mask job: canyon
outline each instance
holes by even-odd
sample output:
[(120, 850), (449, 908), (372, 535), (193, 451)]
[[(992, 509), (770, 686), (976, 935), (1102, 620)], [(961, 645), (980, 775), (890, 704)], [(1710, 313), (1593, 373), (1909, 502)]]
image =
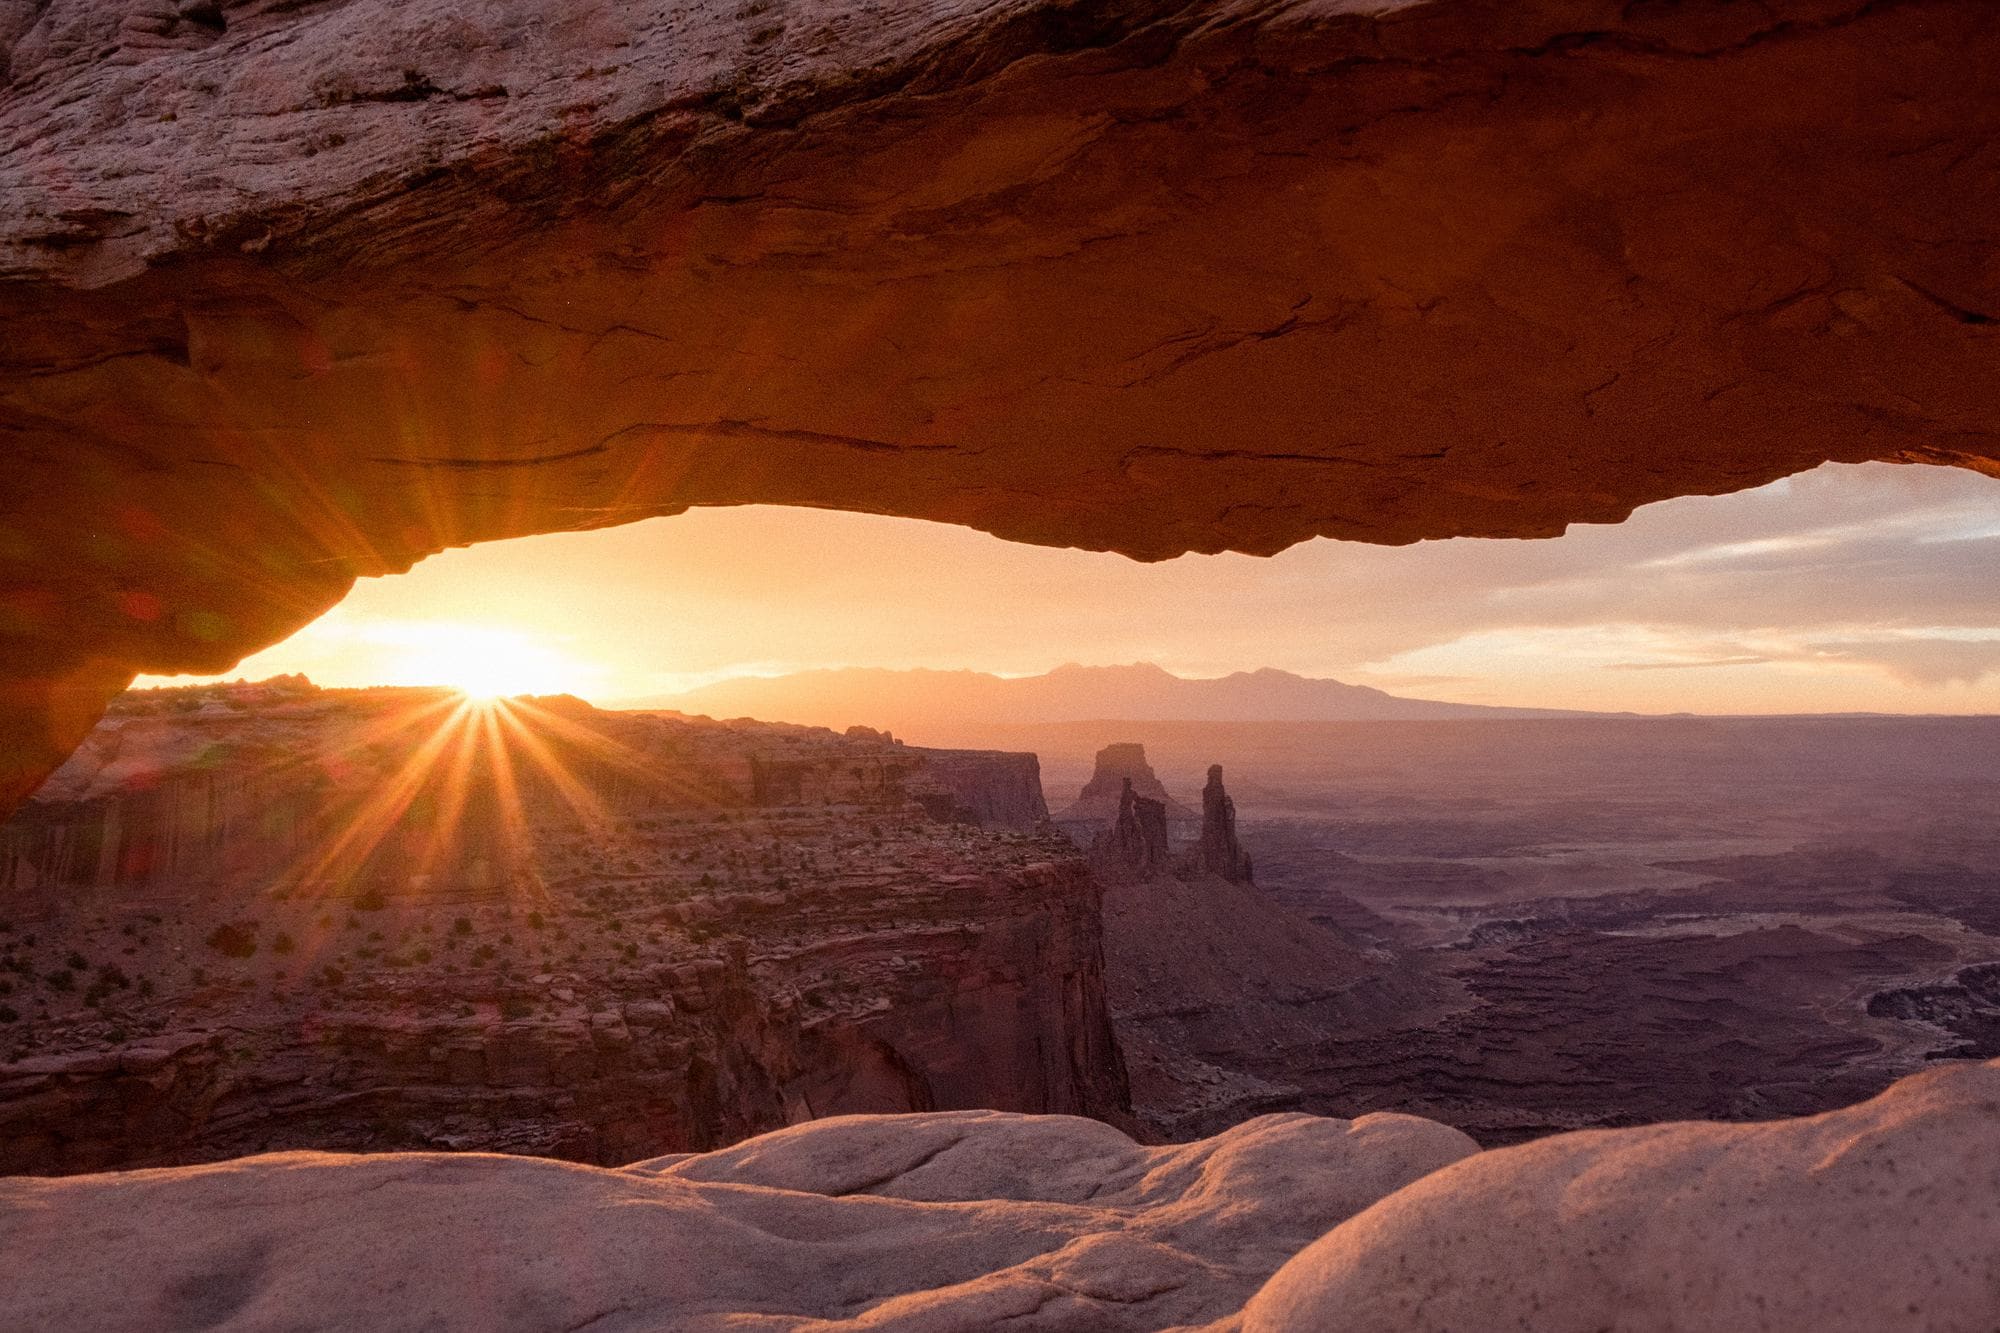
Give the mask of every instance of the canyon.
[(1045, 814), (1033, 755), (919, 751), (879, 734), (611, 713), (560, 698), (476, 706), (442, 690), (327, 691), (283, 681), (127, 695), (73, 760), (0, 833), (7, 896), (0, 931), (0, 1171), (67, 1172), (194, 1162), (280, 1148), (505, 1150), (611, 1165), (661, 1153), (718, 1147), (759, 1131), (831, 1114), (978, 1108), (1122, 1117), (1128, 1096), (1103, 997), (1099, 889), (1073, 847), (1036, 831)]
[[(1682, 1120), (1758, 1121), (1848, 1107), (1937, 1062), (1994, 1058), (2000, 840), (1982, 813), (2000, 798), (2000, 723), (1993, 718), (1692, 718), (1304, 724), (1120, 723), (966, 729), (979, 743), (1036, 748), (1054, 791), (1093, 773), (1104, 738), (1137, 738), (1167, 791), (1193, 792), (1214, 758), (1223, 758), (1257, 884), (1245, 895), (1183, 863), (1141, 895), (1106, 874), (1107, 964), (1114, 1011), (1138, 1014), (1236, 1090), (1220, 1111), (1170, 1118), (1177, 1134), (1209, 1134), (1252, 1112), (1301, 1111), (1344, 1117), (1391, 1110), (1446, 1122), (1491, 1148), (1562, 1133)], [(1220, 958), (1206, 974), (1231, 979), (1212, 993), (1188, 994), (1201, 965), (1151, 966), (1121, 983), (1136, 938), (1159, 938), (1187, 959)], [(1148, 1077), (1144, 1046), (1122, 1029), (1137, 1103)], [(1121, 925), (1136, 910), (1146, 931)]]
[[(1049, 1330), (1321, 1327), (1441, 1327), (1409, 1304), (1482, 1272), (1479, 1315), (1548, 1303), (1536, 1326), (1584, 1329), (1608, 1296), (1594, 1252), (1610, 1242), (1645, 1281), (1698, 1280), (1722, 1323), (1757, 1303), (1859, 1330), (1894, 1300), (1957, 1318), (2000, 1278), (1971, 1239), (1912, 1251), (1913, 1207), (1978, 1210), (1984, 1176), (1940, 1169), (1992, 1128), (1992, 925), (1977, 875), (1999, 850), (1978, 820), (1937, 813), (1936, 789), (1982, 804), (1989, 737), (1965, 721), (1529, 721), (1252, 727), (1108, 724), (1146, 739), (1078, 747), (1107, 724), (1040, 730), (1059, 787), (1119, 787), (1109, 820), (1050, 821), (1037, 756), (1005, 744), (959, 751), (905, 745), (884, 732), (605, 711), (563, 697), (478, 703), (439, 689), (326, 690), (288, 679), (129, 693), (0, 836), (8, 909), (0, 921), (0, 1231), (11, 1255), (87, 1243), (81, 1265), (13, 1265), (0, 1292), (24, 1317), (115, 1328), (298, 1321), (338, 1300), (350, 1319), (541, 1329), (569, 1319), (618, 1326), (953, 1329), (1006, 1321)], [(1807, 1226), (1825, 1256), (1887, 1246), (1903, 1265), (1884, 1289), (1827, 1296), (1822, 1263), (1740, 1274), (1713, 1238), (1758, 1187), (1790, 1192), (1791, 1221), (1758, 1244), (1781, 1248)], [(1545, 1180), (1609, 1170), (1654, 1189), (1708, 1170), (1708, 1201), (1672, 1211), (1668, 1241), (1626, 1187), (1588, 1187), (1594, 1223), (1534, 1213)], [(353, 1257), (414, 1217), (430, 1244), (380, 1288)], [(1542, 1257), (1531, 1278), (1491, 1256), (1467, 1219), (1509, 1217)], [(1907, 808), (1856, 821), (1862, 776), (1903, 775)], [(132, 1262), (146, 1273), (114, 1309), (95, 1274)], [(1814, 841), (1826, 823), (1873, 842), (1872, 859)], [(1200, 819), (1169, 821), (1167, 801), (1201, 779)], [(1602, 1128), (1696, 1114), (1762, 1122)], [(1771, 811), (1730, 807), (1756, 772)], [(519, 1250), (554, 1225), (569, 1237), (533, 1260)], [(1789, 727), (1790, 751), (1736, 733)], [(1586, 827), (1599, 843), (1558, 855)]]

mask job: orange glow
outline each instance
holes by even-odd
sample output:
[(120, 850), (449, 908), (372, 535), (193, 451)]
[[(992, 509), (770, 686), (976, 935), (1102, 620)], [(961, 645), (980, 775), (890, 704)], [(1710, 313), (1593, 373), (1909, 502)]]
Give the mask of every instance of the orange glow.
[(536, 636), (507, 628), (451, 622), (399, 626), (378, 683), (448, 686), (477, 701), (527, 694), (580, 694), (592, 687), (591, 669), (567, 657)]
[(959, 669), (1032, 676), (1063, 664), (1155, 663), (1182, 676), (1209, 677), (1267, 666), (1431, 699), (1540, 707), (1708, 713), (1813, 711), (2000, 712), (2000, 622), (1989, 591), (2000, 534), (2000, 486), (1970, 472), (1879, 464), (1822, 470), (1728, 497), (1689, 497), (1644, 508), (1620, 526), (1583, 526), (1547, 542), (1451, 541), (1396, 548), (1313, 541), (1271, 557), (1196, 556), (1145, 566), (1111, 554), (1016, 545), (963, 528), (831, 511), (745, 507), (449, 551), (400, 576), (365, 580), (328, 616), (228, 673), (252, 679), (298, 671), (324, 686), (446, 684), (479, 696), (570, 693), (607, 707), (659, 701), (724, 678), (848, 666)]
[[(596, 794), (606, 772), (656, 787), (663, 779), (659, 766), (614, 739), (528, 700), (457, 697), (432, 690), (407, 698), (390, 697), (375, 717), (325, 738), (324, 749), (283, 761), (317, 769), (328, 790), (319, 808), (326, 822), (300, 841), (301, 857), (279, 878), (285, 892), (313, 897), (348, 898), (357, 886), (382, 885), (391, 891), (448, 894), (468, 887), (538, 901), (544, 896), (535, 855), (537, 839), (553, 830), (605, 832), (612, 815)], [(370, 762), (367, 755), (394, 754), (387, 770)], [(308, 949), (308, 969), (318, 961)]]

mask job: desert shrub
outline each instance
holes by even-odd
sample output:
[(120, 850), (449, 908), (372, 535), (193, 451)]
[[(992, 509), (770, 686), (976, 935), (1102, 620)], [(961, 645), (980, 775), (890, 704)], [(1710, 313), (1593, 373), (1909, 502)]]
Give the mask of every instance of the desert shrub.
[(257, 948), (256, 939), (247, 931), (236, 925), (224, 924), (216, 928), (205, 940), (208, 947), (228, 957), (243, 959), (254, 955)]
[(529, 927), (536, 930), (542, 930), (545, 926), (545, 919), (539, 911), (531, 911), (527, 914), (526, 922)]
[(288, 933), (278, 932), (272, 941), (271, 946), (274, 952), (282, 955), (293, 953), (297, 945)]
[(459, 936), (471, 935), (473, 931), (473, 926), (469, 918), (462, 916), (455, 918), (452, 931)]
[(52, 971), (45, 976), (44, 980), (53, 989), (66, 992), (74, 989), (74, 978), (73, 973), (65, 969)]
[(346, 973), (336, 966), (329, 964), (321, 969), (318, 978), (322, 984), (329, 986), (338, 986), (346, 980)]
[(357, 910), (370, 912), (384, 910), (388, 903), (379, 885), (371, 885), (354, 899), (353, 905)]
[(10, 1024), (18, 1021), (20, 1017), (19, 1012), (10, 1006), (0, 1003), (0, 1023)]
[(476, 963), (489, 961), (496, 956), (497, 951), (492, 944), (483, 944), (473, 951), (472, 959)]
[(128, 989), (131, 983), (122, 970), (113, 965), (108, 964), (102, 967), (83, 997), (85, 1004), (96, 1007), (116, 989)]
[(65, 960), (65, 966), (72, 971), (88, 971), (88, 962), (81, 954), (75, 951), (71, 951)]
[(501, 1001), (500, 1008), (501, 1016), (506, 1019), (521, 1019), (529, 1017), (533, 1012), (533, 1006), (526, 1001), (515, 997), (509, 997)]

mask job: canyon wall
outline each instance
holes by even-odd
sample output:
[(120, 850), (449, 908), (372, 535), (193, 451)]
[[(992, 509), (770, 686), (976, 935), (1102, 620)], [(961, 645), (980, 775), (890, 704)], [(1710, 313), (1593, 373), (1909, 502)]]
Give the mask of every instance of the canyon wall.
[(739, 503), (809, 504), (962, 523), (1012, 539), (1165, 558), (1188, 550), (1268, 553), (1317, 534), (1392, 543), (1453, 535), (1547, 536), (1673, 495), (1737, 490), (1833, 459), (1937, 462), (1998, 471), (1989, 365), (2000, 294), (1995, 268), (2000, 15), (1982, 0), (1791, 0), (1634, 6), (1609, 1), (941, 0), (867, 11), (827, 0), (725, 12), (687, 0), (647, 8), (358, 0), (135, 11), (119, 0), (50, 0), (0, 17), (0, 722), (0, 805), (32, 791), (136, 670), (216, 672), (320, 615), (352, 585), (456, 544)]
[[(277, 1148), (488, 1149), (613, 1164), (644, 1155), (711, 1148), (762, 1130), (835, 1114), (979, 1107), (1120, 1117), (1128, 1096), (1104, 998), (1100, 888), (1063, 840), (980, 825), (972, 809), (1029, 814), (1033, 756), (909, 751), (883, 736), (841, 737), (807, 728), (599, 713), (573, 701), (521, 702), (476, 719), (435, 691), (323, 692), (234, 686), (131, 697), (39, 797), (0, 830), (13, 892), (0, 926), (0, 1172), (66, 1172), (199, 1161)], [(924, 796), (948, 788), (961, 799), (941, 821)], [(917, 779), (935, 764), (947, 773), (934, 789)]]
[(1033, 754), (986, 751), (945, 750), (911, 747), (925, 762), (914, 786), (920, 800), (934, 793), (944, 799), (938, 808), (941, 817), (961, 818), (978, 824), (1026, 830), (1040, 826), (1049, 816), (1041, 781), (1039, 759)]

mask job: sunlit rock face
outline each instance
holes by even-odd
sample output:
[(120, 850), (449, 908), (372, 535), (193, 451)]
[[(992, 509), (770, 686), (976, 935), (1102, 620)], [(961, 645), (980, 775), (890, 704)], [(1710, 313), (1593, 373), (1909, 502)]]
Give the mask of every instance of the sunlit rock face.
[(1247, 0), (657, 6), (376, 1), (134, 8), (116, 0), (53, 0), (0, 14), (0, 321), (0, 800), (31, 790), (133, 670), (217, 670), (312, 619), (350, 585), (454, 543), (619, 522), (705, 503), (794, 502), (948, 520), (1023, 540), (1163, 557), (1187, 550), (1269, 552), (1318, 533), (1390, 543), (1455, 534), (1541, 536), (1675, 494), (1734, 490), (1833, 458), (1996, 464), (1991, 403), (2000, 14), (1979, 0), (1789, 0), (1632, 6), (1601, 0)]

